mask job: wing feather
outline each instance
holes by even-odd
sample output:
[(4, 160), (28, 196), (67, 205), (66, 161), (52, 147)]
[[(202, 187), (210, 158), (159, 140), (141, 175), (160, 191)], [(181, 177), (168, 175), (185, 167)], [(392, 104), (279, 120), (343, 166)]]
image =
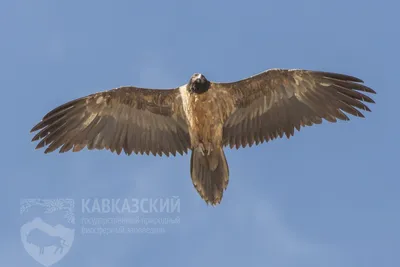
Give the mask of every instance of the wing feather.
[(41, 121), (32, 128), (31, 132), (37, 132), (31, 141), (39, 141), (37, 148), (46, 147), (45, 154), (59, 149), (60, 154), (71, 150), (75, 152), (79, 151), (86, 147), (90, 149), (106, 149), (119, 154), (123, 152), (129, 155), (135, 153), (159, 155), (180, 154), (186, 153), (190, 145), (190, 140), (186, 118), (182, 108), (182, 101), (178, 89), (159, 90), (133, 87), (122, 87), (97, 93), (70, 101), (54, 109), (46, 114)]
[(289, 138), (294, 135), (295, 130), (300, 131), (301, 127), (322, 123), (323, 119), (329, 122), (334, 122), (338, 120), (349, 120), (348, 114), (359, 117), (365, 117), (361, 111), (371, 111), (365, 103), (375, 103), (373, 99), (363, 93), (376, 94), (374, 90), (364, 85), (361, 79), (347, 75), (327, 72), (304, 70), (272, 69), (240, 81), (229, 83), (214, 83), (214, 87), (227, 92), (233, 99), (234, 104), (224, 125), (224, 145), (237, 148), (262, 143), (276, 138), (285, 136)]

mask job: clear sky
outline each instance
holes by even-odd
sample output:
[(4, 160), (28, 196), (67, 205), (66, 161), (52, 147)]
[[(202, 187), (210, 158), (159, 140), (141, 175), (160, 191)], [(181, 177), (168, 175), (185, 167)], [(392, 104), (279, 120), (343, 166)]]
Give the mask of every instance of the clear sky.
[[(0, 65), (1, 95), (2, 185), (0, 189), (2, 200), (0, 265), (21, 267), (40, 266), (25, 250), (20, 237), (21, 218), (20, 198), (73, 198), (76, 202), (75, 239), (65, 257), (53, 266), (109, 267), (114, 266), (272, 266), (339, 267), (400, 266), (400, 234), (399, 155), (398, 83), (400, 35), (398, 13), (399, 1), (317, 1), (277, 1), (255, 0), (244, 1), (186, 0), (153, 1), (53, 0), (7, 0), (0, 3)], [(96, 92), (124, 85), (160, 88), (170, 88), (185, 84), (192, 73), (200, 72), (213, 81), (234, 81), (260, 72), (269, 68), (299, 68), (346, 73), (360, 78), (379, 93), (374, 98), (377, 102), (365, 119), (354, 118), (350, 121), (304, 128), (289, 140), (285, 138), (255, 147), (238, 150), (226, 150), (230, 171), (230, 182), (221, 204), (216, 207), (207, 206), (193, 187), (189, 173), (189, 155), (170, 158), (116, 155), (106, 151), (83, 151), (79, 153), (48, 154), (35, 150), (29, 130), (49, 110), (70, 100)], [(165, 234), (85, 235), (79, 232), (81, 219), (80, 200), (88, 198), (151, 198), (180, 196), (180, 225), (167, 225)], [(152, 214), (161, 218), (169, 214)]]

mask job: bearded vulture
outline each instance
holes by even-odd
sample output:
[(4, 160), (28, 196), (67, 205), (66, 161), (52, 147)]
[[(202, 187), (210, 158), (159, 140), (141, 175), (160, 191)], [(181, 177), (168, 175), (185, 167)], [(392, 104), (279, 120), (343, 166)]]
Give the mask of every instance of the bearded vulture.
[(195, 73), (186, 84), (173, 89), (154, 89), (125, 86), (106, 91), (95, 93), (66, 103), (48, 112), (30, 132), (37, 132), (32, 141), (40, 140), (36, 148), (47, 146), (45, 153), (57, 150), (61, 153), (71, 150), (77, 152), (86, 147), (90, 150), (95, 149), (106, 149), (119, 155), (123, 150), (128, 156), (133, 152), (137, 154), (169, 155), (184, 154), (191, 150), (190, 172), (193, 185), (206, 203), (214, 206), (220, 203), (229, 180), (229, 169), (224, 153), (224, 147), (236, 148), (256, 145), (285, 135), (287, 139), (302, 127), (321, 123), (323, 119), (329, 122), (349, 119), (346, 113), (359, 117), (364, 117), (360, 110), (371, 111), (363, 102), (374, 103), (373, 99), (362, 92), (375, 94), (374, 90), (362, 84), (362, 80), (351, 76), (335, 73), (295, 69), (271, 69), (239, 81), (222, 83), (209, 81), (203, 74)]

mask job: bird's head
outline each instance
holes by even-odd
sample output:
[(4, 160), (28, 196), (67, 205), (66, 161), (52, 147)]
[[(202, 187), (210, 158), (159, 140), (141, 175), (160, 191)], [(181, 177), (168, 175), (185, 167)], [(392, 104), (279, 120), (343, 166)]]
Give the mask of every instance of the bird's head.
[(205, 76), (199, 73), (196, 73), (191, 76), (191, 77), (187, 87), (189, 93), (193, 93), (200, 94), (205, 92), (208, 91), (209, 87), (210, 87), (210, 83), (206, 78)]

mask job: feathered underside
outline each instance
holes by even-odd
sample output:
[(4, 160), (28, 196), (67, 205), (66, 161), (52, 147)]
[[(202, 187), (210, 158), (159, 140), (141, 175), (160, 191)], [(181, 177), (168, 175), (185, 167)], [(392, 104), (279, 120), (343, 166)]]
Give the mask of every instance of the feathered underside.
[[(272, 69), (240, 81), (228, 83), (211, 83), (211, 90), (219, 91), (221, 95), (219, 104), (224, 107), (223, 145), (233, 148), (249, 146), (285, 136), (289, 137), (294, 135), (295, 129), (299, 131), (301, 127), (322, 123), (323, 119), (331, 122), (350, 119), (345, 113), (364, 118), (362, 111), (371, 111), (365, 103), (375, 103), (366, 93), (376, 94), (374, 90), (362, 84), (362, 80), (352, 76), (342, 74), (316, 71), (302, 70)], [(39, 131), (32, 140), (40, 141), (36, 148), (48, 146), (44, 153), (52, 152), (57, 149), (61, 152), (72, 150), (76, 152), (86, 147), (90, 149), (106, 149), (119, 154), (123, 151), (127, 154), (135, 153), (159, 155), (182, 154), (191, 148), (187, 119), (184, 113), (179, 88), (165, 90), (149, 89), (127, 86), (94, 94), (71, 101), (52, 110), (33, 128), (32, 132)]]

